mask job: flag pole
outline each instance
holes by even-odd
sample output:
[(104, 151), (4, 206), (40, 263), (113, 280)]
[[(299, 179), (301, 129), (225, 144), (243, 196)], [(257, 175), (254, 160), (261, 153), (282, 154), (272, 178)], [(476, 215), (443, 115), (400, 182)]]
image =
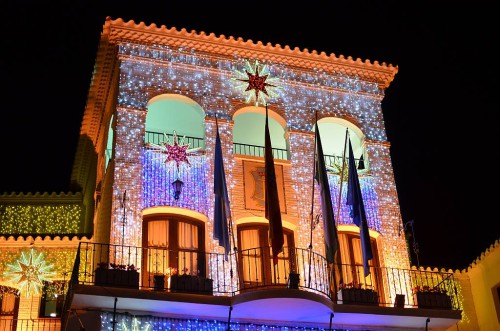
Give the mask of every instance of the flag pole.
[(268, 103), (265, 104), (266, 109), (265, 130), (265, 151), (264, 155), (265, 167), (265, 217), (269, 222), (269, 237), (272, 248), (273, 262), (275, 268), (278, 263), (278, 254), (283, 252), (284, 238), (282, 224), (281, 213), (279, 201), (279, 195), (277, 186), (274, 162), (268, 119)]
[(343, 182), (343, 177), (345, 169), (345, 157), (346, 147), (348, 136), (348, 128), (346, 128), (346, 132), (344, 146), (343, 145), (344, 148), (342, 158), (342, 166), (341, 171), (339, 175), (340, 179), (340, 184), (338, 197), (337, 214), (338, 219), (340, 216), (340, 209), (342, 192)]
[[(232, 239), (233, 245), (233, 249), (236, 253), (237, 249), (236, 243), (233, 230), (232, 219), (232, 209), (231, 212), (231, 220), (228, 225), (229, 225), (229, 231)], [(217, 133), (218, 131), (218, 122), (217, 113), (215, 113), (216, 127)]]
[[(313, 165), (312, 188), (311, 200), (310, 221), (310, 233), (309, 256), (308, 262), (309, 266), (309, 277), (308, 275), (309, 283), (309, 288), (311, 284), (311, 272), (312, 266), (311, 268), (312, 251), (313, 247), (312, 243), (313, 237), (314, 215), (314, 199), (315, 193), (314, 195), (315, 187), (315, 177), (316, 159), (317, 155), (316, 146), (316, 134), (314, 137), (314, 150)], [(317, 109), (315, 112), (315, 125), (317, 128)]]
[[(214, 174), (215, 178), (217, 170), (216, 168), (217, 158), (217, 146), (219, 143), (220, 153), (220, 161), (222, 170), (220, 174), (223, 185), (222, 195), (224, 200), (223, 204), (229, 204), (228, 194), (227, 189), (225, 182), (225, 176), (223, 168), (223, 163), (222, 148), (219, 133), (218, 122), (218, 118), (217, 113), (215, 113), (216, 135), (216, 144), (215, 148), (216, 150), (216, 154), (214, 162)], [(231, 238), (227, 237), (227, 242), (225, 242), (230, 248), (225, 250), (226, 258), (229, 250), (230, 252), (231, 240), (233, 244), (233, 249), (236, 253), (237, 249), (236, 244), (234, 236), (232, 220), (232, 212), (228, 205), (223, 208), (225, 215), (220, 215), (220, 217), (224, 217), (226, 219), (227, 223), (228, 236), (231, 236)], [(214, 238), (218, 236), (219, 243), (220, 245), (221, 238), (224, 237), (223, 233), (215, 235), (216, 231), (221, 231), (215, 229), (216, 217), (214, 213)], [(233, 263), (230, 263), (230, 271), (231, 279), (233, 276)], [(227, 209), (229, 209), (229, 220), (227, 220)], [(236, 267), (237, 265), (237, 258), (235, 255)], [(215, 190), (215, 186), (218, 183), (214, 183), (214, 192)], [(218, 208), (215, 205), (214, 208)], [(216, 200), (217, 202), (217, 195)], [(226, 261), (226, 259), (223, 260)]]
[[(313, 218), (314, 212), (314, 196), (315, 196), (314, 192), (315, 184), (314, 186), (315, 181), (314, 174), (315, 173), (316, 159), (317, 154), (316, 153), (316, 136), (315, 134), (314, 143), (314, 147), (313, 168), (313, 172), (312, 187), (312, 191), (310, 217), (310, 240), (309, 249), (311, 249), (312, 251), (313, 245), (312, 247), (313, 233), (313, 222), (314, 216)], [(317, 110), (315, 113), (315, 126), (317, 126)]]

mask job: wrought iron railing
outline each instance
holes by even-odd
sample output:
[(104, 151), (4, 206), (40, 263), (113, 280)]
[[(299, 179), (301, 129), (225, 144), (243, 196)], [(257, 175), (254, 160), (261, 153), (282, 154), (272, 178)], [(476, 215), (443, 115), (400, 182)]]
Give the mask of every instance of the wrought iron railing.
[(337, 286), (337, 303), (342, 304), (350, 303), (371, 304), (388, 307), (455, 309), (460, 309), (460, 303), (458, 299), (457, 284), (452, 273), (417, 269), (405, 269), (382, 267), (370, 267), (370, 274), (364, 278), (364, 265), (355, 265), (341, 264), (341, 273), (343, 282)]
[[(233, 142), (233, 153), (235, 154), (264, 157), (265, 148), (262, 146)], [(160, 144), (168, 139), (173, 143), (173, 134), (169, 134), (150, 131), (146, 131), (144, 141), (146, 143)], [(178, 139), (185, 144), (189, 144), (190, 148), (199, 148), (204, 149), (205, 145), (204, 139), (202, 138), (187, 136), (178, 136)], [(334, 155), (324, 155), (326, 165), (332, 167), (342, 164), (342, 157)], [(272, 148), (274, 159), (289, 160), (289, 154), (286, 149), (276, 148)], [(365, 169), (366, 165), (364, 163), (360, 164), (360, 159), (356, 159), (355, 161), (359, 171), (360, 170)], [(112, 150), (106, 150), (106, 155), (107, 159), (110, 159), (112, 154)], [(345, 161), (347, 165), (348, 159), (346, 156)]]
[(61, 331), (61, 323), (59, 318), (53, 318), (31, 319), (10, 319), (5, 316), (0, 316), (0, 330), (5, 331), (14, 331), (18, 330), (29, 331)]
[[(342, 165), (343, 160), (342, 156), (330, 155), (324, 155), (325, 165), (334, 168), (343, 166)], [(355, 163), (358, 169), (358, 170), (362, 170), (366, 169), (366, 166), (364, 160), (362, 163), (360, 159), (355, 159)], [(347, 167), (348, 161), (349, 158), (346, 156), (344, 161), (345, 163), (345, 167)]]
[[(264, 147), (262, 146), (252, 145), (240, 143), (233, 143), (233, 152), (236, 154), (264, 157)], [(145, 131), (145, 143), (149, 143), (160, 144), (166, 141), (167, 137), (173, 144), (173, 134), (167, 134), (149, 131)], [(189, 144), (190, 148), (204, 148), (205, 144), (203, 138), (192, 137), (188, 136), (178, 136), (179, 143)], [(288, 153), (286, 149), (273, 148), (273, 157), (277, 159), (286, 160), (288, 159)]]
[[(301, 288), (320, 293), (330, 297), (328, 264), (322, 256), (301, 248), (284, 248), (283, 252), (279, 254), (277, 265), (271, 263), (269, 247), (256, 248), (243, 250), (227, 255), (227, 261), (224, 254), (203, 252), (192, 250), (181, 250), (175, 251), (159, 247), (146, 248), (127, 246), (92, 243), (81, 243), (79, 265), (79, 283), (90, 284), (112, 285), (113, 280), (103, 278), (104, 268), (110, 277), (119, 277), (116, 281), (118, 286), (129, 286), (137, 288), (153, 290), (182, 291), (187, 289), (175, 288), (179, 281), (197, 281), (189, 278), (197, 278), (201, 281), (205, 279), (210, 283), (197, 289), (192, 285), (191, 291), (209, 292), (215, 295), (233, 295), (241, 292), (264, 287), (286, 287)], [(136, 269), (131, 272), (127, 275), (127, 269)], [(129, 276), (131, 284), (127, 283)]]
[[(158, 145), (164, 142), (168, 139), (172, 145), (173, 141), (174, 134), (169, 134), (150, 131), (146, 131), (145, 136), (144, 143), (153, 143)], [(189, 148), (204, 148), (204, 139), (202, 138), (187, 136), (181, 135), (177, 135), (179, 142), (185, 145), (189, 143)]]
[[(260, 157), (264, 157), (265, 147), (261, 146), (245, 144), (241, 143), (233, 143), (233, 150), (234, 154), (247, 155)], [(288, 151), (285, 149), (276, 148), (272, 148), (273, 156), (274, 159), (287, 160), (289, 159), (288, 155)]]
[[(386, 307), (460, 309), (456, 285), (452, 273), (445, 272), (379, 267), (371, 267), (369, 275), (365, 277), (363, 265), (330, 265), (323, 256), (308, 249), (285, 247), (278, 257), (278, 263), (274, 265), (269, 246), (242, 250), (228, 254), (227, 259), (224, 254), (187, 250), (174, 251), (159, 247), (149, 248), (91, 243), (81, 243), (80, 252), (78, 282), (82, 284), (110, 286), (131, 287), (143, 290), (150, 290), (174, 292), (186, 292), (230, 296), (264, 288), (289, 288), (313, 292), (326, 296), (338, 304), (367, 304)], [(105, 277), (102, 269), (113, 270)], [(132, 270), (128, 276), (127, 271), (133, 264)], [(421, 293), (429, 294), (424, 298)]]

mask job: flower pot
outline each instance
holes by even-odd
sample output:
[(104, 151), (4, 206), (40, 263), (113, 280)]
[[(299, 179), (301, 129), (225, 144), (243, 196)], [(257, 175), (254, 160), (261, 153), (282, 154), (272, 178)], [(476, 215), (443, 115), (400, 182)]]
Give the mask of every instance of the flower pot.
[(213, 280), (204, 277), (189, 275), (172, 275), (170, 279), (170, 288), (171, 292), (182, 293), (207, 294), (212, 295), (213, 293)]
[(165, 275), (155, 275), (153, 276), (154, 286), (154, 290), (156, 291), (160, 291), (164, 290), (165, 286)]
[(348, 288), (342, 288), (338, 293), (338, 304), (346, 304), (367, 305), (378, 305), (378, 293), (375, 291), (370, 289)]
[(99, 268), (95, 269), (95, 276), (94, 281), (95, 285), (100, 286), (122, 287), (139, 289), (139, 273), (134, 270), (109, 269)]
[(438, 309), (450, 309), (452, 308), (451, 304), (451, 300), (449, 296), (445, 293), (439, 292), (416, 292), (417, 298), (417, 303), (419, 308)]
[(300, 277), (300, 275), (296, 273), (290, 273), (289, 275), (288, 284), (288, 288), (293, 289), (298, 289), (299, 285)]

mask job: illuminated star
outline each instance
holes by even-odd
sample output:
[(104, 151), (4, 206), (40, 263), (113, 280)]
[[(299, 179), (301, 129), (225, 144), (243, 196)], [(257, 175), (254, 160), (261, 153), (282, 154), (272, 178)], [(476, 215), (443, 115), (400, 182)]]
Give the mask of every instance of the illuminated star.
[(165, 141), (161, 142), (161, 144), (148, 143), (147, 146), (149, 149), (162, 155), (166, 155), (164, 162), (165, 164), (174, 165), (178, 173), (181, 166), (184, 165), (188, 167), (192, 165), (189, 157), (198, 155), (203, 152), (201, 148), (196, 148), (190, 149), (190, 144), (184, 144), (185, 137), (183, 138), (182, 143), (179, 143), (178, 137), (176, 132), (174, 129), (173, 134), (173, 142), (170, 142), (169, 136), (164, 132)]
[(51, 282), (51, 278), (57, 274), (52, 271), (53, 265), (51, 264), (47, 264), (43, 257), (42, 253), (37, 254), (32, 248), (28, 253), (21, 252), (21, 257), (13, 264), (7, 264), (7, 270), (4, 275), (8, 277), (10, 283), (18, 287), (20, 291), (25, 293), (26, 297), (30, 297), (32, 293), (39, 295), (43, 286), (43, 282), (47, 281)]
[(277, 78), (273, 78), (270, 76), (270, 72), (267, 65), (262, 65), (256, 60), (252, 66), (247, 60), (244, 72), (236, 70), (235, 73), (237, 77), (233, 80), (245, 83), (246, 84), (239, 84), (235, 87), (242, 91), (247, 96), (246, 101), (247, 103), (254, 102), (257, 107), (259, 104), (264, 104), (268, 98), (278, 95), (273, 91), (278, 88), (277, 84)]
[(178, 142), (178, 138), (175, 131), (174, 132), (174, 138), (173, 136), (174, 141), (172, 145), (162, 142), (162, 144), (166, 147), (166, 151), (168, 155), (166, 161), (165, 159), (165, 163), (170, 162), (175, 162), (178, 170), (181, 162), (185, 162), (189, 165), (191, 164), (190, 163), (187, 157), (187, 151), (189, 147), (189, 144), (185, 145), (179, 145)]
[(247, 76), (248, 74), (248, 79), (244, 80), (240, 80), (248, 83), (248, 88), (247, 86), (246, 91), (254, 90), (255, 92), (255, 98), (258, 99), (260, 90), (264, 93), (268, 96), (269, 96), (266, 89), (266, 86), (270, 86), (274, 87), (276, 86), (266, 83), (266, 79), (267, 79), (269, 75), (259, 76), (259, 72), (257, 67), (255, 74), (250, 73), (252, 72), (246, 71)]
[(348, 169), (347, 165), (343, 166), (341, 165), (343, 164), (339, 164), (335, 158), (333, 164), (334, 165), (326, 165), (327, 171), (333, 172), (334, 174), (339, 176), (339, 180), (343, 181), (343, 182), (347, 181), (348, 175)]
[[(325, 165), (328, 173), (329, 172), (330, 172), (338, 176), (339, 176), (339, 180), (341, 180), (345, 183), (348, 179), (348, 167), (346, 163), (343, 167), (341, 161), (340, 163), (335, 159), (332, 165)], [(360, 174), (358, 170), (358, 176), (361, 177), (366, 177), (367, 175), (368, 174), (361, 173)]]

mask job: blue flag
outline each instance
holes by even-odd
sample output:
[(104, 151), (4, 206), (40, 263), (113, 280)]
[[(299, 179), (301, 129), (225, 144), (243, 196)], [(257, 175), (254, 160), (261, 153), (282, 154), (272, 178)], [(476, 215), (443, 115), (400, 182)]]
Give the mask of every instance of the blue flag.
[(326, 251), (326, 258), (329, 263), (334, 263), (336, 254), (338, 254), (339, 246), (339, 241), (335, 221), (328, 178), (325, 164), (324, 155), (322, 149), (322, 144), (319, 131), (319, 128), (316, 122), (315, 138), (316, 144), (315, 177), (315, 179), (319, 185), (320, 189), (321, 205), (321, 211), (323, 220), (324, 236)]
[(353, 222), (360, 228), (360, 239), (363, 258), (364, 272), (365, 277), (370, 274), (369, 260), (373, 258), (368, 226), (362, 196), (361, 189), (358, 176), (353, 152), (351, 142), (349, 137), (348, 178), (347, 204), (350, 206), (350, 215), (353, 219)]
[(227, 262), (230, 249), (230, 244), (228, 222), (231, 222), (230, 202), (229, 201), (224, 169), (222, 150), (217, 121), (216, 119), (217, 130), (215, 146), (214, 167), (214, 192), (215, 196), (214, 215), (214, 231), (213, 238), (219, 241), (219, 246), (225, 247), (225, 259)]

